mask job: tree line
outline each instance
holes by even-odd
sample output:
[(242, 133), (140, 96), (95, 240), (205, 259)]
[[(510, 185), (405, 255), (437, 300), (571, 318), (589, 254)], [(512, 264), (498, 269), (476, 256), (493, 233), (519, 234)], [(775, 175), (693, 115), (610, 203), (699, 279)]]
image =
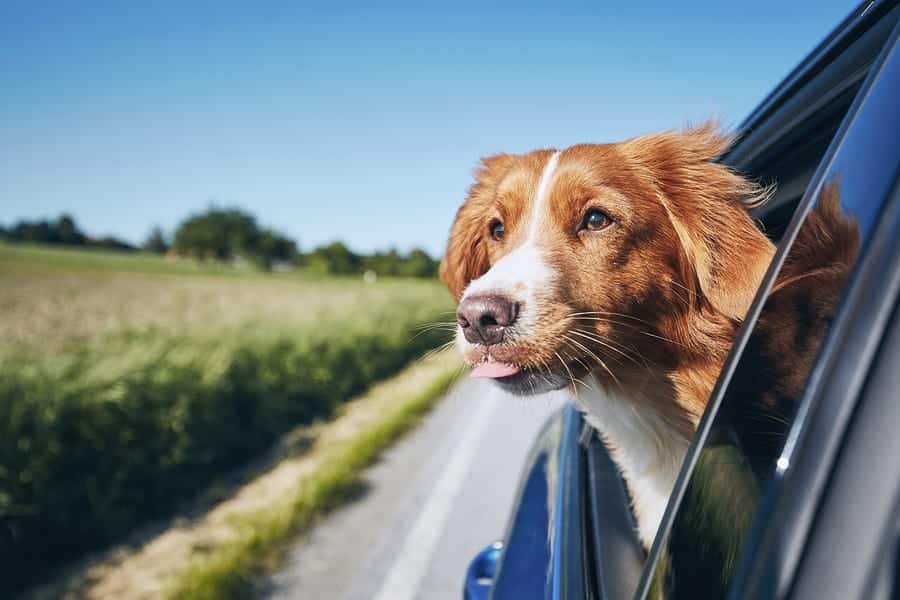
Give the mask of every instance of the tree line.
[(172, 256), (234, 264), (249, 263), (263, 270), (300, 268), (323, 274), (350, 275), (372, 272), (380, 276), (419, 277), (437, 276), (438, 262), (422, 249), (416, 248), (405, 254), (394, 249), (366, 254), (353, 252), (342, 242), (336, 241), (302, 253), (296, 241), (273, 229), (261, 226), (253, 215), (238, 209), (214, 208), (189, 216), (169, 236), (159, 227), (154, 227), (142, 245), (138, 247), (111, 236), (95, 238), (83, 233), (70, 215), (64, 214), (55, 220), (21, 221), (7, 228), (0, 226), (0, 239), (12, 242), (25, 242), (101, 248), (125, 251), (144, 251)]
[(0, 225), (0, 239), (13, 242), (24, 242), (92, 247), (126, 251), (137, 251), (137, 247), (124, 241), (111, 236), (91, 237), (82, 232), (70, 215), (64, 214), (55, 220), (21, 221), (7, 229)]

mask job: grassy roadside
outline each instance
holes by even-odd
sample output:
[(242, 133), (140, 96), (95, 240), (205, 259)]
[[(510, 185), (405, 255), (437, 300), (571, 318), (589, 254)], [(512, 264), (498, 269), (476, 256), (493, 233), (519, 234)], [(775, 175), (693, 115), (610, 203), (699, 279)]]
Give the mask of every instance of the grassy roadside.
[[(390, 403), (370, 415), (370, 419), (353, 437), (321, 448), (321, 460), (315, 470), (300, 480), (292, 490), (278, 499), (275, 504), (242, 516), (234, 521), (238, 535), (194, 559), (190, 565), (171, 580), (165, 594), (165, 598), (194, 600), (248, 597), (251, 593), (253, 582), (260, 574), (277, 565), (280, 552), (287, 540), (309, 528), (317, 519), (353, 497), (361, 487), (361, 472), (401, 435), (407, 431), (433, 406), (459, 374), (459, 364), (454, 355), (444, 352), (413, 368), (419, 370), (416, 381), (427, 382), (423, 387), (402, 383), (390, 382), (373, 391), (373, 395), (391, 399)], [(410, 375), (403, 373), (395, 379), (400, 380)]]
[(342, 403), (401, 370), (409, 362), (447, 339), (444, 328), (422, 328), (452, 308), (452, 300), (438, 281), (382, 280), (369, 284), (360, 279), (308, 278), (292, 274), (241, 274), (201, 277), (159, 257), (0, 245), (0, 561), (10, 574), (0, 578), (0, 597), (46, 579), (43, 574), (115, 545), (142, 527), (175, 514), (223, 474), (254, 460), (292, 428), (331, 419)]

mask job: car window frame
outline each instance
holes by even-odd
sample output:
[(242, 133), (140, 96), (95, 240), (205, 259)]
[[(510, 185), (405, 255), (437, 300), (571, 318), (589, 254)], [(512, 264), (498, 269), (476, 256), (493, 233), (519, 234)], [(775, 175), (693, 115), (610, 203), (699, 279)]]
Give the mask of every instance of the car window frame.
[[(805, 502), (812, 519), (800, 541), (799, 562), (788, 571), (763, 568), (752, 574), (735, 598), (757, 598), (762, 578), (779, 584), (772, 592), (800, 600), (828, 597), (847, 598), (873, 598), (869, 591), (873, 572), (883, 552), (882, 533), (894, 533), (897, 495), (900, 490), (900, 462), (892, 460), (900, 451), (900, 404), (895, 400), (900, 378), (900, 318), (897, 301), (900, 290), (900, 254), (896, 248), (896, 240), (900, 238), (900, 186), (895, 186), (890, 203), (873, 238), (872, 249), (858, 276), (864, 283), (857, 288), (867, 292), (868, 280), (880, 280), (885, 284), (873, 295), (859, 299), (858, 307), (848, 307), (847, 337), (839, 336), (832, 356), (860, 346), (871, 346), (861, 363), (840, 366), (822, 365), (826, 375), (819, 387), (825, 393), (814, 402), (813, 409), (821, 413), (820, 422), (839, 410), (848, 414), (838, 425), (839, 447), (827, 461), (827, 476), (821, 490)], [(784, 474), (774, 487), (803, 485), (803, 481), (788, 482)], [(806, 444), (803, 451), (808, 455), (819, 450), (822, 444)], [(806, 435), (815, 435), (816, 424), (810, 423), (805, 429)], [(783, 521), (776, 508), (773, 517), (776, 524)], [(791, 458), (803, 468), (796, 451)], [(759, 551), (766, 552), (771, 546), (760, 546)]]
[(583, 487), (586, 497), (583, 504), (587, 512), (583, 520), (585, 525), (584, 541), (587, 557), (584, 565), (592, 571), (587, 576), (596, 597), (602, 600), (615, 600), (632, 597), (637, 587), (647, 555), (638, 534), (638, 527), (631, 508), (631, 501), (625, 481), (601, 438), (587, 422), (581, 436), (585, 457), (584, 461), (585, 469)]

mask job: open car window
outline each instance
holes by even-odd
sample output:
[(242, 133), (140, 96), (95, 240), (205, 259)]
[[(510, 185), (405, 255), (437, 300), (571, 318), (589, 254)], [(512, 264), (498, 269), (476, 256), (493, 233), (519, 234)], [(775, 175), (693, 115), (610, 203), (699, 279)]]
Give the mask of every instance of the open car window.
[[(775, 175), (784, 191), (767, 213), (757, 215), (776, 232), (772, 237), (784, 237), (761, 297), (757, 300), (710, 404), (652, 553), (638, 593), (643, 597), (681, 599), (726, 597), (767, 485), (782, 465), (782, 451), (798, 413), (798, 406), (851, 275), (873, 231), (886, 193), (873, 187), (872, 176), (859, 159), (876, 150), (871, 141), (877, 138), (877, 119), (855, 119), (865, 110), (868, 116), (891, 108), (874, 104), (884, 101), (868, 94), (868, 82), (846, 86), (857, 97), (847, 111), (831, 111), (840, 118), (847, 112), (839, 129), (833, 122), (818, 131), (838, 131), (813, 180), (802, 181), (809, 165), (791, 163), (791, 157), (815, 155), (801, 145), (781, 144), (775, 163), (782, 173), (797, 173), (798, 180)], [(892, 39), (897, 10), (891, 11), (881, 43)], [(797, 189), (808, 188), (795, 212)], [(847, 97), (836, 96), (836, 108)]]

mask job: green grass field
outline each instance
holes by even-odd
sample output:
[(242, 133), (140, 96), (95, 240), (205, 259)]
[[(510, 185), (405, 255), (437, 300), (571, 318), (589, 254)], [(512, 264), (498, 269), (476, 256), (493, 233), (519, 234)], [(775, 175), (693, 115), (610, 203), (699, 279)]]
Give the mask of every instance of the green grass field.
[(33, 566), (53, 564), (115, 540), (147, 519), (167, 514), (221, 473), (258, 453), (289, 427), (327, 416), (341, 403), (445, 340), (441, 330), (421, 330), (421, 324), (447, 320), (453, 302), (437, 281), (382, 280), (370, 285), (358, 280), (237, 271), (191, 263), (172, 263), (154, 256), (66, 250), (0, 244), (0, 471), (0, 561), (14, 573), (34, 573)]
[(436, 305), (450, 311), (450, 299), (439, 283), (432, 281), (393, 279), (367, 285), (356, 278), (330, 278), (298, 272), (268, 274), (253, 270), (239, 270), (191, 261), (170, 261), (159, 256), (7, 244), (0, 241), (0, 338), (3, 350), (37, 349), (45, 352), (125, 332), (191, 333), (216, 332), (222, 328), (234, 330), (236, 325), (317, 323), (324, 320), (364, 318), (370, 308), (417, 305), (428, 311)]

